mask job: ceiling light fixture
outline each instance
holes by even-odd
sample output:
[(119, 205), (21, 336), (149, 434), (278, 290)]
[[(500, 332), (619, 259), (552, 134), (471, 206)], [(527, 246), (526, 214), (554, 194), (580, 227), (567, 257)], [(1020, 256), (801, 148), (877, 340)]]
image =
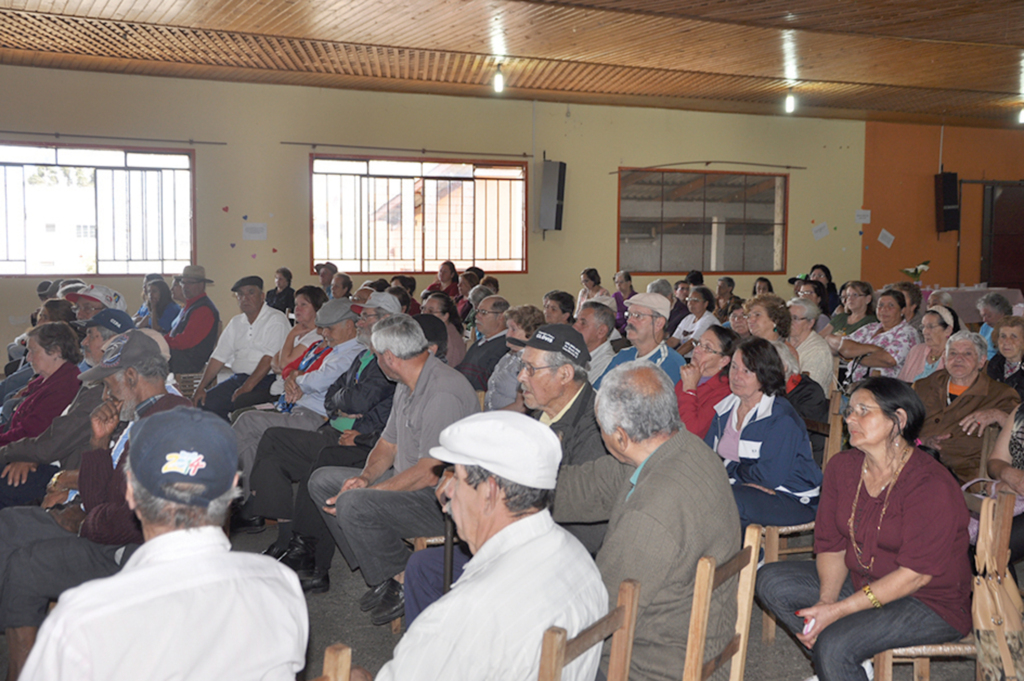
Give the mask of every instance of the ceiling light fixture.
[(790, 90), (786, 97), (785, 102), (785, 111), (788, 113), (794, 113), (796, 106), (796, 101), (794, 96)]
[(504, 88), (504, 77), (501, 70), (501, 65), (499, 64), (497, 68), (497, 71), (494, 77), (493, 83), (494, 91), (497, 93), (501, 93)]

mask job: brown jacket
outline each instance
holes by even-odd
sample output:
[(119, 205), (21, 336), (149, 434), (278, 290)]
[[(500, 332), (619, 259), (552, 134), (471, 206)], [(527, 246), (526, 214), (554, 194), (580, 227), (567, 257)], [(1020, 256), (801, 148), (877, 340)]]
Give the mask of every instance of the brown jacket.
[(950, 433), (952, 437), (941, 442), (940, 461), (951, 469), (963, 483), (978, 477), (981, 452), (981, 437), (967, 435), (959, 425), (959, 421), (974, 412), (987, 409), (996, 409), (1008, 414), (1021, 401), (1015, 390), (1007, 385), (991, 380), (983, 370), (970, 388), (947, 405), (947, 384), (950, 376), (947, 370), (942, 369), (914, 383), (913, 387), (924, 403), (926, 414), (925, 422), (920, 436), (923, 441), (929, 437)]
[[(559, 473), (553, 514), (557, 522), (593, 522), (608, 520), (608, 530), (596, 560), (613, 605), (621, 580), (636, 579), (640, 582), (638, 615), (629, 677), (634, 681), (676, 681), (682, 676), (697, 563), (703, 555), (712, 555), (721, 565), (740, 549), (740, 526), (737, 508), (721, 458), (696, 436), (682, 429), (646, 459), (634, 488), (629, 479), (637, 470), (607, 455), (581, 465), (562, 467)], [(706, 649), (709, 656), (718, 655), (734, 632), (736, 612), (735, 586), (718, 591), (712, 601)], [(601, 668), (607, 670), (609, 644), (605, 646)], [(712, 679), (728, 678), (723, 668)]]

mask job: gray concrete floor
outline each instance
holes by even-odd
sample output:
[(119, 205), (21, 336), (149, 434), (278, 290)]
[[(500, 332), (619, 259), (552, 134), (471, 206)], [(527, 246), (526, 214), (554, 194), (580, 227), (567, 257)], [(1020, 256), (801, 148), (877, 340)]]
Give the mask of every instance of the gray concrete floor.
[[(339, 553), (335, 558), (330, 575), (332, 581), (331, 588), (327, 593), (307, 596), (310, 630), (306, 673), (298, 678), (312, 679), (320, 674), (324, 649), (335, 642), (342, 642), (353, 648), (353, 662), (375, 673), (391, 658), (400, 635), (392, 634), (389, 627), (375, 627), (370, 623), (368, 614), (360, 612), (357, 601), (367, 588), (359, 572), (350, 570)], [(812, 674), (811, 666), (794, 641), (780, 630), (774, 644), (769, 646), (761, 643), (761, 610), (755, 605), (753, 616), (745, 679), (760, 681), (801, 681)], [(974, 677), (973, 661), (957, 661), (935, 660), (932, 665), (932, 680), (937, 681), (966, 681)], [(267, 531), (253, 535), (237, 535), (231, 539), (236, 551), (261, 552), (276, 536), (276, 528), (270, 526)], [(913, 676), (910, 665), (898, 665), (895, 671), (895, 681), (911, 681)], [(0, 665), (7, 667), (7, 648), (4, 644), (0, 649)]]

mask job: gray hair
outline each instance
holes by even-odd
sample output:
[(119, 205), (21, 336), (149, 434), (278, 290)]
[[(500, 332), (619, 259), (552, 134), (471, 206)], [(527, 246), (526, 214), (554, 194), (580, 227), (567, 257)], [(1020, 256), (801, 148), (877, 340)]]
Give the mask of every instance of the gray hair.
[(674, 298), (673, 292), (673, 288), (668, 280), (664, 279), (657, 279), (648, 284), (646, 291), (649, 293), (657, 293), (662, 295), (672, 302)]
[(607, 328), (606, 336), (610, 335), (615, 326), (615, 312), (609, 307), (603, 303), (592, 301), (586, 301), (581, 309), (588, 309), (593, 311), (593, 318), (599, 324)]
[(635, 360), (619, 365), (603, 376), (596, 404), (597, 417), (604, 433), (611, 434), (620, 426), (633, 442), (642, 442), (660, 434), (672, 434), (679, 430), (681, 426), (674, 386), (665, 372), (647, 360)]
[(471, 289), (468, 296), (470, 302), (475, 309), (485, 298), (495, 295), (495, 292), (490, 288), (486, 286), (478, 284)]
[(554, 490), (533, 488), (510, 481), (494, 474), (479, 466), (466, 465), (466, 483), (475, 489), (489, 478), (494, 478), (498, 488), (504, 492), (506, 508), (514, 515), (518, 516), (531, 509), (542, 510), (550, 507), (554, 499)]
[(952, 308), (952, 295), (947, 291), (934, 291), (928, 299), (929, 308), (938, 305)]
[(106, 341), (122, 332), (119, 332), (102, 325), (98, 325), (94, 327), (102, 340)]
[(222, 495), (210, 501), (207, 507), (192, 505), (192, 501), (206, 492), (206, 485), (198, 483), (175, 483), (167, 484), (162, 487), (162, 492), (179, 500), (177, 502), (158, 497), (147, 490), (131, 473), (130, 461), (125, 461), (125, 469), (136, 507), (135, 511), (143, 522), (151, 525), (172, 527), (176, 529), (188, 529), (209, 526), (222, 527), (226, 521), (232, 501), (241, 495), (241, 488), (234, 486)]
[(723, 276), (718, 279), (718, 282), (722, 283), (729, 287), (729, 288), (734, 289), (735, 287), (735, 282), (733, 278), (728, 276)]
[(428, 342), (419, 324), (411, 316), (404, 314), (396, 314), (374, 323), (371, 342), (374, 349), (380, 355), (390, 351), (397, 359), (407, 360), (426, 352), (428, 348)]
[(969, 341), (974, 345), (979, 358), (987, 358), (988, 346), (987, 342), (980, 334), (972, 332), (968, 330), (962, 330), (951, 335), (947, 341), (944, 353), (948, 353), (954, 343)]
[(801, 374), (799, 363), (797, 359), (793, 354), (789, 347), (781, 340), (770, 341), (779, 356), (785, 370), (787, 379), (793, 375)]
[(789, 308), (800, 307), (803, 318), (815, 322), (821, 313), (820, 308), (813, 302), (802, 297), (795, 297), (786, 304)]
[(493, 298), (491, 309), (494, 312), (503, 314), (505, 312), (511, 307), (510, 303), (504, 297), (492, 294), (479, 301), (482, 303), (486, 298)]
[(573, 369), (573, 378), (574, 382), (580, 385), (588, 381), (588, 374), (587, 367), (574, 362), (565, 355), (560, 352), (554, 351), (543, 351), (542, 354), (544, 363), (548, 366), (556, 369), (568, 365)]
[(1007, 298), (1000, 294), (995, 292), (991, 292), (980, 298), (976, 303), (976, 307), (980, 312), (983, 308), (987, 307), (1003, 315), (1013, 315), (1013, 309)]

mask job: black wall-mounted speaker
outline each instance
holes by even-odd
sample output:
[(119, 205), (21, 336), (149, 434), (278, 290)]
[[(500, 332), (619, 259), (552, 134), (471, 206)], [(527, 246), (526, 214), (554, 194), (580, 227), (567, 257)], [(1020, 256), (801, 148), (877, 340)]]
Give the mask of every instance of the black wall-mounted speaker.
[(544, 160), (542, 172), (541, 185), (540, 225), (542, 230), (562, 230), (562, 224), (566, 166), (564, 162)]
[(955, 231), (959, 230), (960, 224), (960, 206), (959, 201), (958, 178), (957, 174), (952, 172), (943, 172), (935, 175), (936, 228), (938, 232)]

